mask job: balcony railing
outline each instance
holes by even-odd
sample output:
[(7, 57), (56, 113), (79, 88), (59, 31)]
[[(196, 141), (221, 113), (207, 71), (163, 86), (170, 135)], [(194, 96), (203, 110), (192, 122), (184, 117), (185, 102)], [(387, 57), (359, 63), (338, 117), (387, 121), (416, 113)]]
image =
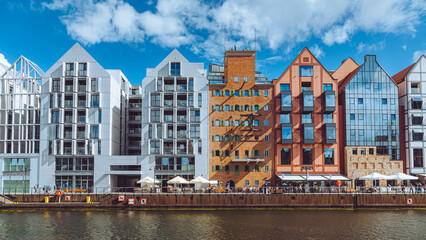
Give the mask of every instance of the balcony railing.
[(78, 147), (77, 150), (77, 154), (80, 155), (85, 155), (85, 148), (83, 147)]
[(180, 107), (186, 107), (187, 105), (187, 101), (185, 100), (178, 100), (177, 102), (177, 106)]
[(178, 148), (177, 151), (178, 154), (186, 154), (186, 148)]
[(85, 132), (78, 132), (77, 134), (77, 138), (80, 139), (85, 139)]
[(78, 122), (81, 123), (85, 123), (86, 121), (86, 117), (84, 116), (78, 116)]
[(78, 87), (78, 91), (81, 92), (85, 92), (87, 88), (86, 89), (86, 85), (79, 85)]
[(187, 122), (187, 117), (185, 116), (177, 116), (178, 123), (179, 122)]
[(165, 85), (164, 88), (165, 91), (174, 91), (174, 85)]
[(173, 100), (164, 100), (164, 106), (167, 107), (173, 107)]
[(65, 132), (64, 134), (64, 138), (67, 139), (71, 139), (72, 137), (72, 133), (70, 132)]
[(85, 100), (82, 100), (78, 101), (78, 107), (86, 107), (86, 101)]
[(68, 92), (72, 92), (73, 90), (73, 85), (65, 85), (65, 91)]
[(72, 153), (72, 148), (70, 147), (64, 147), (64, 155), (71, 155)]
[(168, 147), (166, 145), (163, 149), (164, 154), (172, 154), (173, 152), (173, 147)]
[(73, 107), (73, 101), (71, 100), (65, 100), (64, 106), (69, 108)]
[(72, 116), (65, 116), (65, 123), (72, 123)]
[(420, 93), (420, 88), (411, 88), (411, 93), (415, 93), (416, 94)]
[(68, 76), (66, 77), (70, 76), (74, 76), (74, 71), (72, 70), (66, 70), (65, 72), (65, 76)]
[(187, 89), (187, 85), (177, 85), (176, 88), (177, 86), (177, 91), (186, 91)]
[(167, 122), (173, 122), (173, 115), (165, 115), (164, 117), (164, 121)]

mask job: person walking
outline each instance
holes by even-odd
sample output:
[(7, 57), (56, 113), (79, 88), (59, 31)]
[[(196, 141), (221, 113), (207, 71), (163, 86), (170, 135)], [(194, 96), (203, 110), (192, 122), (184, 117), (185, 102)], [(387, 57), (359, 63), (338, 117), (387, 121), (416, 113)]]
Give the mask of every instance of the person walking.
[(410, 193), (413, 194), (414, 192), (414, 188), (413, 184), (410, 184)]
[(401, 187), (403, 193), (405, 194), (405, 186), (403, 184)]

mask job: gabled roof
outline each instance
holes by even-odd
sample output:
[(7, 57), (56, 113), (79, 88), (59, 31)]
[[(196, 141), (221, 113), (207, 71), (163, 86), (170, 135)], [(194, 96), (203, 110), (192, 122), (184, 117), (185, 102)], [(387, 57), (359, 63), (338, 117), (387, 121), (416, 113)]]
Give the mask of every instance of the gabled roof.
[(338, 83), (339, 92), (341, 91), (352, 78), (364, 64), (360, 65), (362, 66), (359, 66), (345, 77), (343, 80)]
[(337, 70), (332, 73), (330, 72), (334, 78), (338, 80), (340, 85), (340, 83), (341, 81), (345, 79), (345, 77), (351, 73), (354, 70), (360, 66), (350, 57), (348, 57), (348, 58), (344, 60)]
[(405, 77), (411, 69), (415, 64), (414, 62), (413, 64), (409, 66), (403, 70), (393, 76), (392, 78), (397, 84), (401, 83), (404, 79)]
[(335, 80), (329, 72), (315, 56), (307, 47), (304, 47), (301, 52), (297, 55), (291, 63), (286, 69), (280, 76), (280, 77), (271, 81), (273, 84), (281, 79), (295, 62), (304, 51), (308, 51), (309, 54), (313, 57), (315, 61), (317, 61), (320, 65), (330, 77), (331, 79)]

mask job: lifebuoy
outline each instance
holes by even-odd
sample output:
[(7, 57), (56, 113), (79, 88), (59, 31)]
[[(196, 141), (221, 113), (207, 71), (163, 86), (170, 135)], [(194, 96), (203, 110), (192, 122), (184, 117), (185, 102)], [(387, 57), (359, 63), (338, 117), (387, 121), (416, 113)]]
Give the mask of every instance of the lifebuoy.
[(58, 190), (56, 194), (58, 195), (56, 196), (60, 196), (59, 197), (63, 195), (63, 191), (62, 190)]
[(338, 187), (341, 187), (342, 183), (339, 179), (338, 181), (337, 179), (336, 184)]

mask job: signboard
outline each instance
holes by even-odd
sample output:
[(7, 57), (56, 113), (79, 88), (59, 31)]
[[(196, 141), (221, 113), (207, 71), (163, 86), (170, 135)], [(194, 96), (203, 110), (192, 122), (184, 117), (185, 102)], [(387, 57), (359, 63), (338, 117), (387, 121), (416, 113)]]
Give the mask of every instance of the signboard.
[(147, 203), (147, 199), (145, 198), (141, 198), (140, 203), (142, 205), (146, 205)]
[(118, 201), (120, 202), (124, 202), (125, 200), (125, 196), (123, 195), (118, 195)]
[(413, 203), (413, 199), (412, 198), (408, 198), (407, 201), (407, 205), (412, 205)]
[(71, 201), (71, 197), (69, 196), (65, 196), (65, 201)]
[(128, 205), (134, 205), (135, 203), (135, 199), (133, 198), (129, 198), (128, 201)]

